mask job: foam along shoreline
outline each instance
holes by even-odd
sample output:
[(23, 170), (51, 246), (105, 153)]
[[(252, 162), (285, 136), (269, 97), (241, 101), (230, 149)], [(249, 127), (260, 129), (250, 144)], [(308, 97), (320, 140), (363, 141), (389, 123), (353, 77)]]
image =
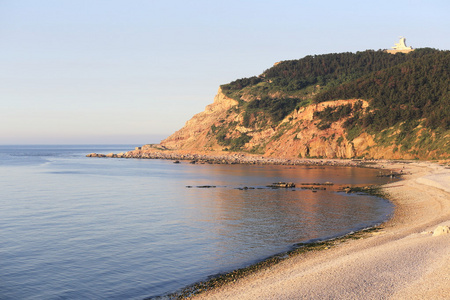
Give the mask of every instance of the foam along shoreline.
[(434, 163), (416, 161), (412, 162), (398, 162), (380, 161), (375, 166), (381, 168), (396, 171), (402, 170), (405, 175), (404, 180), (386, 185), (382, 188), (396, 207), (393, 218), (381, 226), (381, 230), (367, 233), (356, 239), (347, 239), (331, 247), (319, 247), (320, 251), (312, 250), (289, 258), (269, 267), (263, 267), (249, 275), (215, 289), (196, 295), (192, 299), (418, 299), (447, 299), (450, 294), (450, 236), (447, 232), (447, 226), (450, 226), (450, 169)]

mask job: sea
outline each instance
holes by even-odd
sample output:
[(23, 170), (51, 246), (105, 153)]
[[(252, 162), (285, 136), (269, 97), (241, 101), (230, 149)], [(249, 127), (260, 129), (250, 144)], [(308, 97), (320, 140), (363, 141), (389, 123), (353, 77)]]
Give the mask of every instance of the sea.
[[(377, 176), (378, 170), (368, 168), (305, 166), (219, 165), (176, 163), (169, 160), (107, 158), (87, 158), (88, 153), (117, 153), (134, 149), (135, 145), (22, 145), (0, 147), (0, 299), (144, 299), (166, 295), (213, 276), (251, 265), (273, 255), (291, 250), (295, 244), (332, 238), (379, 224), (388, 219), (393, 211), (393, 205), (385, 199), (363, 194), (348, 194), (338, 191), (336, 185), (382, 184), (391, 179)], [(334, 182), (324, 190), (301, 189), (301, 183), (321, 183)], [(272, 189), (265, 186), (279, 181), (296, 183), (296, 188)]]

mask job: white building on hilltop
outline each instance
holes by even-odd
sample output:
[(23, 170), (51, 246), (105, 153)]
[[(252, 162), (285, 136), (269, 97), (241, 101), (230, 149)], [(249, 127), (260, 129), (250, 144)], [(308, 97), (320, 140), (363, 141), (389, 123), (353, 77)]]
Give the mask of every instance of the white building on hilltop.
[(395, 43), (395, 46), (391, 48), (393, 49), (391, 50), (387, 50), (385, 51), (392, 54), (399, 53), (408, 53), (415, 50), (410, 46), (406, 46), (406, 42), (405, 44), (406, 38), (402, 37), (400, 37), (400, 39), (398, 43)]

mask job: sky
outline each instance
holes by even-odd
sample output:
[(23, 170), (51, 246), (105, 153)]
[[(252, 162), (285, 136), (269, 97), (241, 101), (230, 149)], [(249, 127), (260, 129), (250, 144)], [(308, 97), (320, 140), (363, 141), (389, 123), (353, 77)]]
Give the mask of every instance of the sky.
[(307, 55), (385, 49), (392, 47), (402, 35), (406, 38), (406, 44), (415, 48), (428, 47), (450, 50), (450, 0), (419, 1), (393, 0), (362, 1), (308, 0), (219, 0), (145, 0), (0, 0), (0, 144), (137, 144), (156, 143), (182, 127), (185, 122), (212, 102), (219, 86), (237, 79), (259, 75), (278, 61), (301, 58)]

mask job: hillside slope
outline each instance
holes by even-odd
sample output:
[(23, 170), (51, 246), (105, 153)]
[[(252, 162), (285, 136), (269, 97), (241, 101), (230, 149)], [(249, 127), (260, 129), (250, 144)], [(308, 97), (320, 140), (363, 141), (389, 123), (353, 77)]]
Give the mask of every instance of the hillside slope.
[(194, 152), (215, 151), (229, 151), (253, 153), (281, 157), (365, 158), (448, 159), (450, 155), (450, 115), (449, 76), (450, 52), (431, 49), (419, 49), (408, 54), (388, 54), (382, 51), (374, 51), (308, 56), (302, 59), (277, 63), (258, 77), (240, 79), (221, 87), (213, 103), (186, 123), (183, 127), (160, 144), (169, 149)]

